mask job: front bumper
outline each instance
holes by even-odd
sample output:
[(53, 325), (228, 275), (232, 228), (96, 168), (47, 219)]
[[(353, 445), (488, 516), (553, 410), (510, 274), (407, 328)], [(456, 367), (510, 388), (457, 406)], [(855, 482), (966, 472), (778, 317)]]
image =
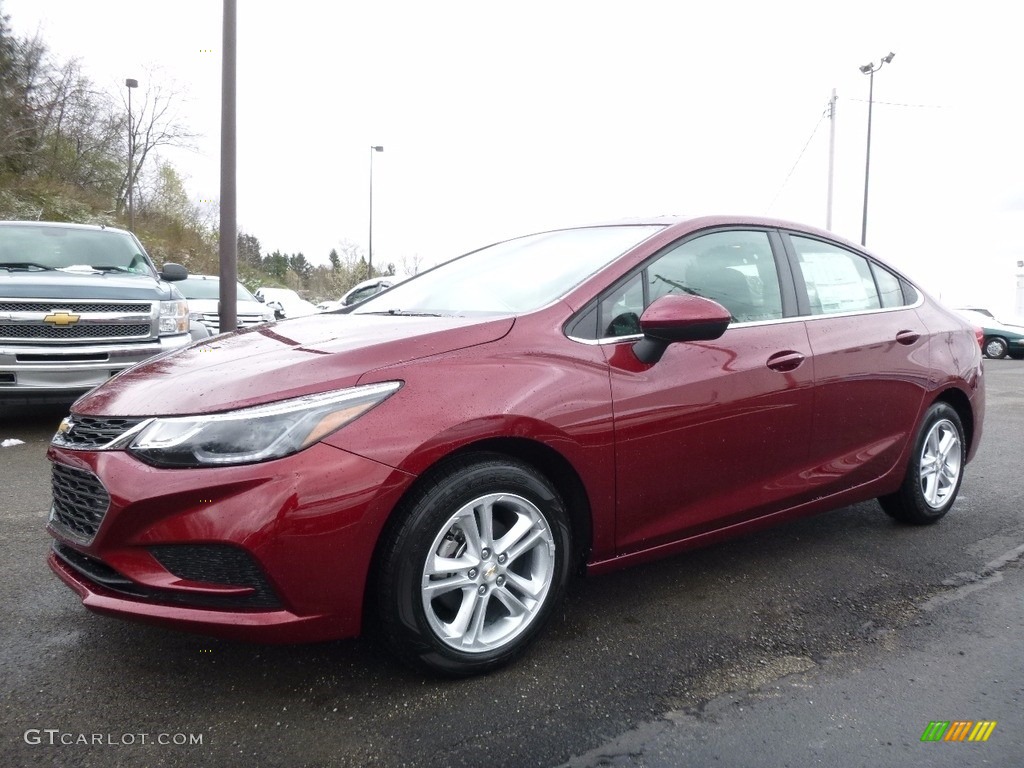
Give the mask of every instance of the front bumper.
[(99, 613), (223, 637), (262, 642), (309, 642), (357, 635), (361, 628), (363, 596), (374, 549), (384, 523), (413, 476), (322, 443), (284, 459), (246, 466), (196, 469), (158, 469), (144, 464), (123, 451), (77, 451), (51, 446), (48, 456), (53, 463), (96, 476), (110, 500), (90, 531), (71, 530), (66, 515), (52, 514), (47, 530), (57, 539), (48, 561), (55, 573), (81, 597), (84, 606)]
[(190, 334), (176, 334), (153, 341), (113, 344), (75, 345), (22, 345), (0, 344), (0, 399), (79, 393), (87, 391), (102, 383), (115, 374), (137, 363), (156, 355), (186, 346), (192, 341)]

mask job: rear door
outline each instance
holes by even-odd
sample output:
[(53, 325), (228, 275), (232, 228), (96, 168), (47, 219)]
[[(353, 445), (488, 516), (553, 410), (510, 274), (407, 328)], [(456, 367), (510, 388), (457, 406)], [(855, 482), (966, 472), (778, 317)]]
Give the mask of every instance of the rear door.
[(929, 383), (929, 361), (927, 331), (914, 308), (919, 296), (888, 269), (862, 254), (828, 240), (799, 233), (784, 233), (783, 238), (792, 261), (801, 311), (807, 316), (806, 329), (814, 359), (815, 389), (811, 455), (816, 460), (806, 475), (824, 494), (875, 479), (894, 465), (914, 428)]

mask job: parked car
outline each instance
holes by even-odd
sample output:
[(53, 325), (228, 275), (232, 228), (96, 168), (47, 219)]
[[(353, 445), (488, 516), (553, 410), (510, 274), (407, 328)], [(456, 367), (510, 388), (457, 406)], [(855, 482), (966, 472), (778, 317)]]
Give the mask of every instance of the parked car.
[(254, 294), (256, 299), (274, 310), (276, 314), (276, 319), (282, 319), (308, 316), (316, 313), (318, 309), (311, 303), (301, 298), (295, 290), (280, 288), (260, 287)]
[(192, 342), (203, 340), (213, 335), (207, 326), (200, 321), (190, 316), (189, 323), (189, 331)]
[(77, 402), (49, 448), (53, 481), (51, 568), (96, 612), (179, 628), (257, 641), (310, 641), (357, 635), (369, 614), (390, 650), (412, 665), (453, 676), (491, 671), (522, 653), (556, 611), (570, 577), (581, 567), (595, 575), (787, 520), (875, 498), (898, 523), (933, 524), (950, 510), (982, 435), (985, 380), (973, 327), (877, 257), (824, 231), (764, 218), (665, 219), (543, 232), (492, 245), (427, 271), (344, 313), (323, 314), (220, 337), (214, 349), (194, 347), (136, 368)]
[(318, 311), (333, 311), (357, 304), (391, 287), (399, 282), (396, 278), (388, 276), (374, 278), (360, 282), (348, 291), (338, 301), (325, 301), (315, 306)]
[[(220, 325), (219, 307), (220, 303), (220, 288), (218, 276), (193, 274), (178, 284), (178, 288), (189, 302), (191, 320), (200, 322), (208, 328), (211, 334), (218, 334)], [(241, 328), (273, 321), (275, 317), (275, 312), (257, 299), (239, 282), (236, 287), (236, 318), (238, 327)]]
[(187, 302), (171, 283), (185, 279), (188, 273), (180, 264), (168, 263), (158, 271), (136, 236), (121, 229), (65, 223), (0, 221), (0, 403), (68, 402), (122, 370), (151, 356), (187, 345), (190, 340)]
[(1015, 359), (1024, 359), (1024, 325), (999, 321), (989, 310), (976, 308), (961, 308), (956, 310), (969, 321), (982, 329), (983, 337), (982, 343), (984, 355), (992, 359), (997, 359), (1009, 356)]

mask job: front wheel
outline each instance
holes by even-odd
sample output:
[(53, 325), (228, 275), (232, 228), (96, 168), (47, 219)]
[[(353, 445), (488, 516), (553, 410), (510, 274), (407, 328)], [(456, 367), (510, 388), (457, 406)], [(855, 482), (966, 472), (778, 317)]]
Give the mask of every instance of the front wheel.
[(983, 350), (985, 356), (991, 359), (1002, 359), (1007, 353), (1008, 349), (1008, 345), (1006, 341), (999, 337), (990, 337), (985, 340)]
[(415, 666), (454, 677), (491, 671), (518, 656), (540, 631), (563, 594), (569, 573), (571, 537), (563, 502), (550, 482), (532, 467), (510, 458), (490, 454), (452, 460), (397, 511), (400, 516), (387, 534), (379, 563), (377, 609), (385, 640), (396, 655)]
[(885, 513), (902, 522), (919, 525), (931, 524), (942, 518), (953, 505), (961, 485), (966, 454), (966, 442), (960, 417), (950, 405), (940, 402), (932, 405), (926, 413), (916, 440), (902, 487), (896, 493), (878, 498)]

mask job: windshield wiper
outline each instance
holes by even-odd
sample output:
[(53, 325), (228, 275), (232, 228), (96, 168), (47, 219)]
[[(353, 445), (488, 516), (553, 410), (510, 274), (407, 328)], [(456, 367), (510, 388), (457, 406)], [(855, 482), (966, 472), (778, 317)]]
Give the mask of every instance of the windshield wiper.
[(105, 266), (92, 266), (91, 268), (94, 270), (104, 272), (122, 272), (126, 273), (132, 271), (126, 267), (122, 266), (103, 265)]
[(52, 271), (54, 267), (32, 262), (2, 262), (0, 265), (0, 269), (6, 269), (10, 271), (19, 270), (32, 271), (30, 270)]
[(445, 314), (433, 312), (424, 312), (410, 311), (399, 309), (391, 309), (384, 312), (374, 312), (360, 313), (363, 314), (386, 315), (396, 316), (419, 317), (445, 317)]

